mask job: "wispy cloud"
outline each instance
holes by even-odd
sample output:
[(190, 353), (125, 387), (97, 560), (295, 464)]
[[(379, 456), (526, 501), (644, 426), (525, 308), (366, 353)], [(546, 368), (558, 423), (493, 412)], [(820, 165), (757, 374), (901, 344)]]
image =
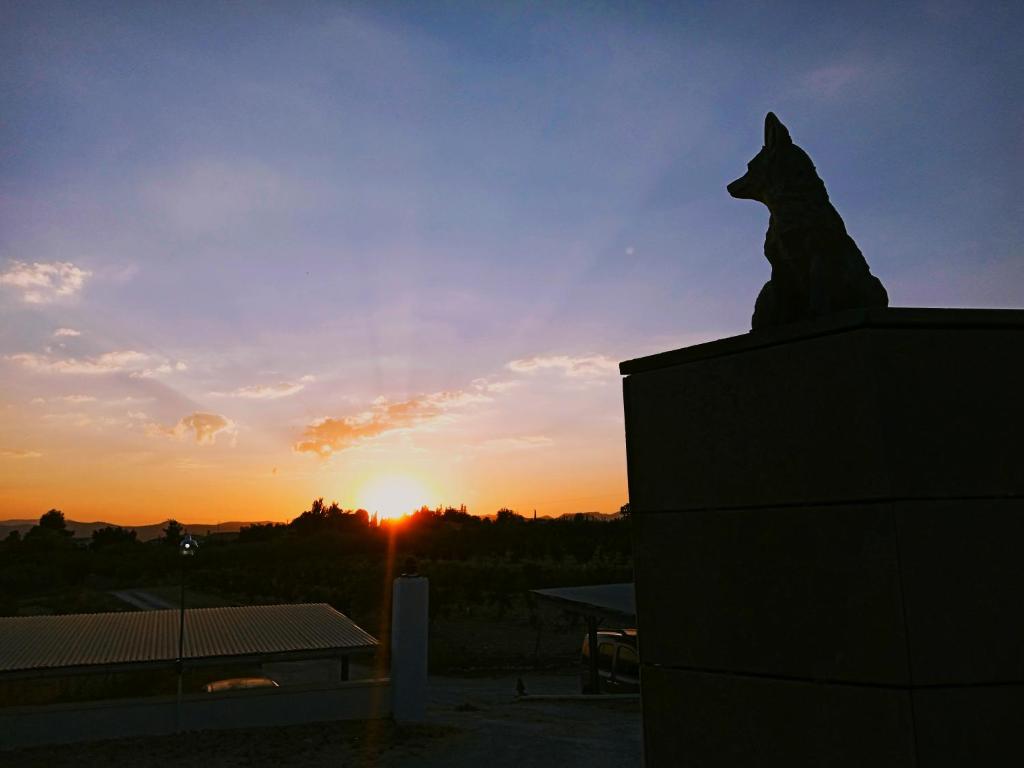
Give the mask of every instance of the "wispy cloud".
[(4, 356), (6, 360), (19, 364), (25, 368), (38, 373), (84, 375), (96, 375), (126, 372), (134, 378), (149, 378), (159, 374), (185, 370), (187, 366), (183, 361), (174, 362), (133, 350), (123, 350), (104, 353), (97, 356), (78, 358), (71, 357), (65, 358), (56, 357), (50, 354), (22, 353)]
[(160, 178), (151, 184), (144, 193), (160, 216), (179, 231), (194, 234), (223, 230), (226, 225), (235, 224), (257, 215), (263, 215), (295, 204), (303, 195), (303, 187), (270, 167), (256, 162), (230, 162), (220, 159), (209, 158), (197, 161), (177, 174)]
[(385, 398), (375, 400), (370, 409), (347, 417), (322, 419), (310, 425), (303, 431), (302, 439), (294, 447), (294, 451), (313, 453), (326, 457), (350, 447), (359, 442), (400, 430), (421, 426), (460, 408), (473, 404), (491, 401), (487, 383), (478, 379), (469, 389), (445, 391), (421, 395), (402, 401), (392, 402)]
[(23, 353), (5, 356), (7, 360), (18, 363), (24, 367), (37, 372), (65, 374), (82, 374), (91, 375), (113, 373), (139, 368), (150, 359), (148, 355), (132, 350), (106, 352), (98, 356), (85, 358), (55, 358), (51, 356), (32, 353)]
[(96, 398), (89, 395), (71, 394), (73, 395), (67, 395), (52, 397), (48, 399), (41, 397), (35, 397), (30, 400), (30, 404), (37, 405), (41, 405), (50, 402), (62, 402), (78, 404), (89, 402), (95, 402)]
[(169, 361), (165, 361), (151, 368), (144, 368), (140, 370), (134, 371), (130, 374), (130, 378), (144, 379), (153, 378), (161, 374), (167, 374), (173, 372), (179, 372), (187, 370), (187, 364), (181, 361), (174, 362), (173, 364)]
[(293, 395), (304, 389), (307, 383), (314, 381), (315, 377), (308, 375), (302, 377), (296, 381), (288, 381), (265, 385), (254, 385), (244, 386), (228, 392), (211, 392), (210, 394), (216, 396), (249, 399), (278, 399)]
[(147, 434), (180, 438), (191, 434), (197, 444), (214, 444), (218, 436), (225, 433), (233, 433), (235, 429), (234, 422), (219, 414), (200, 412), (195, 412), (181, 418), (174, 426), (167, 426), (152, 422), (145, 426)]
[(6, 450), (0, 451), (0, 457), (15, 459), (34, 459), (42, 457), (42, 453), (34, 450), (14, 449), (16, 450)]
[(513, 372), (523, 374), (531, 374), (545, 370), (551, 370), (558, 371), (569, 377), (586, 379), (611, 376), (618, 373), (618, 365), (616, 361), (604, 355), (596, 355), (575, 357), (563, 355), (539, 356), (514, 360), (508, 363), (506, 367)]
[(526, 435), (511, 437), (497, 438), (484, 441), (478, 447), (483, 450), (503, 452), (531, 450), (549, 447), (555, 443), (551, 438), (543, 435)]
[(43, 414), (42, 419), (47, 423), (62, 426), (68, 426), (81, 428), (89, 426), (93, 424), (94, 420), (87, 414), (79, 412), (63, 412), (61, 413), (49, 413)]
[(482, 377), (473, 380), (470, 385), (476, 390), (495, 394), (502, 393), (520, 386), (520, 381), (510, 380), (495, 380), (491, 378)]
[(55, 330), (53, 334), (54, 337), (76, 337), (81, 336), (81, 332), (75, 329), (64, 327), (62, 327)]
[(865, 76), (866, 68), (858, 64), (833, 64), (817, 68), (805, 74), (803, 78), (803, 84), (805, 88), (818, 97), (829, 99), (836, 97)]
[(70, 262), (31, 262), (12, 261), (6, 271), (0, 273), (0, 285), (7, 285), (20, 290), (24, 301), (28, 303), (46, 303), (59, 299), (73, 296), (81, 291), (87, 278), (93, 273), (76, 266)]

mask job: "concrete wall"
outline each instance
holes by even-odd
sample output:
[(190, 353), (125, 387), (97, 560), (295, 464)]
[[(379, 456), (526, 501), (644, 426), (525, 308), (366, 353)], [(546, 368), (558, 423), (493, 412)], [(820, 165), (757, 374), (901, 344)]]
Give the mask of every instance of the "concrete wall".
[[(326, 686), (287, 687), (209, 694), (191, 694), (183, 698), (182, 730), (207, 730), (286, 725), (310, 722), (377, 718), (389, 716), (391, 709), (389, 679), (377, 679)], [(176, 697), (153, 697), (97, 702), (0, 709), (0, 749), (46, 744), (66, 743), (175, 733)]]
[(1024, 362), (1024, 311), (920, 310), (863, 311), (814, 325), (760, 332), (624, 365), (630, 500), (635, 522), (637, 599), (647, 765), (892, 766), (896, 768), (1024, 764), (1024, 555)]

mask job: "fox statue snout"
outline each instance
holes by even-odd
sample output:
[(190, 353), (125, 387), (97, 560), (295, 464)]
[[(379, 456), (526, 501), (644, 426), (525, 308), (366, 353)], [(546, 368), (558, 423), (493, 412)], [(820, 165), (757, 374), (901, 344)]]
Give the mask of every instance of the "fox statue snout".
[(732, 197), (739, 199), (756, 199), (751, 189), (752, 186), (748, 178), (749, 174), (746, 174), (727, 185), (727, 190)]
[(763, 148), (748, 164), (747, 173), (729, 184), (726, 189), (733, 198), (757, 200), (767, 206), (771, 214), (763, 251), (772, 268), (772, 275), (759, 294), (752, 319), (753, 329), (809, 320), (847, 309), (872, 306), (888, 306), (888, 296), (881, 282), (873, 275), (855, 242), (847, 233), (844, 222), (830, 202), (825, 187), (808, 155), (793, 142), (787, 129), (771, 111), (765, 117), (765, 139)]

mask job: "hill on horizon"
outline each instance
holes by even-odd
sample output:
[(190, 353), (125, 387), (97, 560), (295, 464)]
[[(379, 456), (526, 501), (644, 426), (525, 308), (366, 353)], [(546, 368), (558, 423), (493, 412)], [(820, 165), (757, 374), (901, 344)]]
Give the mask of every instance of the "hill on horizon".
[[(169, 519), (156, 523), (140, 525), (118, 525), (103, 521), (83, 522), (66, 519), (66, 525), (76, 538), (88, 538), (96, 530), (107, 527), (117, 527), (136, 531), (138, 541), (149, 541), (163, 536)], [(237, 533), (241, 528), (253, 525), (262, 525), (280, 521), (255, 520), (251, 521), (228, 521), (215, 524), (179, 522), (184, 530), (199, 535), (210, 533)], [(19, 518), (15, 519), (0, 520), (0, 541), (6, 538), (11, 531), (18, 530), (22, 537), (39, 522), (38, 518), (32, 519)], [(573, 517), (580, 513), (593, 520), (609, 520), (619, 517), (620, 513), (605, 513), (590, 511), (577, 513), (566, 513), (557, 516), (545, 515), (538, 516), (538, 520), (550, 520)], [(494, 520), (496, 514), (479, 515)], [(533, 515), (523, 515), (529, 520)]]
[[(93, 531), (107, 527), (117, 527), (136, 531), (138, 541), (148, 541), (163, 536), (168, 520), (146, 525), (117, 525), (103, 521), (83, 522), (66, 519), (66, 525), (76, 538), (91, 536)], [(216, 524), (202, 523), (190, 523), (179, 521), (183, 529), (194, 534), (219, 533), (236, 533), (243, 527), (256, 524), (265, 524), (271, 521), (229, 521)], [(12, 530), (18, 530), (22, 536), (39, 523), (39, 519), (11, 519), (0, 521), (0, 540), (6, 538)]]

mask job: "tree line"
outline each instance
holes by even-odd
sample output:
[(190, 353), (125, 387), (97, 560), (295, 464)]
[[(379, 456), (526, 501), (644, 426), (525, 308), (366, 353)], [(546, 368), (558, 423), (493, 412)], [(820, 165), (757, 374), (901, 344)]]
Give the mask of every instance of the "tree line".
[[(632, 580), (630, 521), (628, 514), (601, 520), (585, 514), (533, 520), (504, 507), (488, 518), (470, 514), (465, 506), (425, 508), (398, 520), (379, 519), (362, 509), (346, 510), (319, 497), (288, 523), (253, 524), (235, 534), (191, 532), (200, 541), (200, 553), (185, 564), (190, 589), (206, 591), (237, 603), (324, 601), (372, 626), (379, 617), (390, 579), (415, 561), (418, 571), (431, 578), (431, 613), (435, 615), (483, 604), (502, 610), (514, 597), (534, 588)], [(178, 583), (183, 565), (177, 546), (186, 530), (178, 521), (169, 520), (161, 537), (148, 542), (138, 542), (135, 531), (114, 526), (93, 531), (88, 539), (74, 540), (60, 511), (52, 508), (23, 537), (13, 531), (0, 545), (0, 614), (17, 613), (19, 602), (33, 595), (67, 596), (65, 600), (52, 599), (58, 610), (80, 610), (86, 596), (115, 589)]]

